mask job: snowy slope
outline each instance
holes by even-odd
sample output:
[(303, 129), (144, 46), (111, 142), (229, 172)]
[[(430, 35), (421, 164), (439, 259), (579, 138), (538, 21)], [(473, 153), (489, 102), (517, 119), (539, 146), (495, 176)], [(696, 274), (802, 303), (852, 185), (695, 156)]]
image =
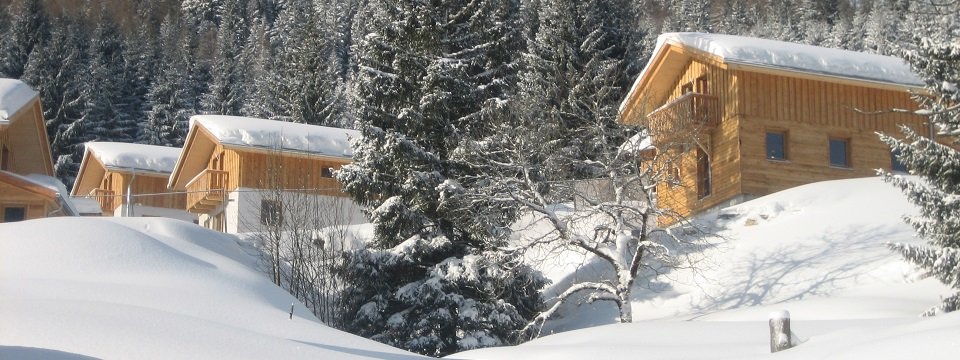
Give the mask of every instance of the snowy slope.
[[(798, 187), (702, 216), (698, 221), (717, 235), (703, 251), (694, 255), (696, 270), (681, 269), (638, 285), (634, 291), (634, 324), (585, 327), (613, 323), (616, 312), (611, 305), (585, 305), (577, 312), (568, 311), (566, 318), (553, 321), (546, 331), (576, 330), (552, 335), (515, 347), (479, 350), (457, 354), (453, 358), (488, 359), (576, 359), (601, 356), (655, 357), (661, 359), (738, 359), (768, 356), (767, 317), (770, 312), (783, 309), (791, 311), (794, 330), (805, 344), (777, 356), (796, 359), (825, 358), (851, 359), (855, 358), (898, 359), (908, 352), (940, 359), (960, 351), (960, 314), (925, 319), (916, 317), (950, 291), (933, 279), (921, 279), (914, 269), (883, 245), (891, 241), (920, 242), (900, 217), (914, 210), (898, 190), (876, 178), (824, 182)], [(590, 274), (570, 273), (572, 258), (588, 263), (581, 254), (553, 254), (564, 261), (543, 264), (542, 269), (558, 283)], [(910, 349), (925, 346), (920, 352)]]
[[(342, 359), (351, 358), (412, 359), (418, 356), (324, 326), (290, 295), (272, 284), (255, 269), (255, 260), (241, 250), (232, 237), (209, 231), (192, 224), (162, 218), (51, 218), (0, 225), (0, 358), (206, 359)], [(297, 303), (292, 320), (287, 318), (291, 303)]]

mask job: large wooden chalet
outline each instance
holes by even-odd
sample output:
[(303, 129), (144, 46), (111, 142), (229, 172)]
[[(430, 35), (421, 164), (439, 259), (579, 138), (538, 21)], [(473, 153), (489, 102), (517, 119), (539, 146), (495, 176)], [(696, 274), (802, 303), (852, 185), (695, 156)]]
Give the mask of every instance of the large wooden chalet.
[(903, 170), (890, 149), (878, 139), (877, 132), (900, 134), (898, 126), (905, 125), (923, 134), (932, 134), (925, 117), (887, 111), (893, 109), (917, 109), (909, 90), (920, 90), (922, 83), (902, 60), (891, 57), (760, 39), (726, 35), (695, 33), (661, 34), (651, 60), (636, 81), (620, 109), (622, 122), (649, 125), (666, 180), (657, 185), (658, 205), (685, 216), (808, 183), (833, 179), (873, 176), (877, 169)]
[[(292, 204), (284, 205), (284, 198), (271, 197), (268, 193), (308, 194), (312, 200), (327, 198), (349, 202), (332, 173), (352, 160), (348, 138), (360, 136), (358, 131), (254, 118), (214, 115), (198, 115), (191, 118), (189, 131), (184, 147), (169, 179), (168, 187), (173, 191), (187, 192), (186, 210), (199, 215), (200, 224), (211, 229), (232, 233), (264, 230), (260, 226), (272, 226), (282, 222)], [(361, 222), (363, 218), (355, 206), (351, 206), (346, 221), (352, 223)], [(320, 204), (319, 211), (328, 211)]]

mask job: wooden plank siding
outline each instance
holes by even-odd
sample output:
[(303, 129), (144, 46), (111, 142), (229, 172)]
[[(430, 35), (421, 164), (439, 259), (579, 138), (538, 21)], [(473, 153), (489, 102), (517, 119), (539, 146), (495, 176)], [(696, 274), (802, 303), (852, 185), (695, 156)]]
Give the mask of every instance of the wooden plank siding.
[[(683, 95), (685, 85), (693, 84), (693, 91), (717, 97), (721, 108), (719, 125), (715, 128), (687, 128), (688, 135), (677, 135), (679, 129), (647, 120), (634, 109), (625, 109), (623, 122), (649, 125), (662, 167), (677, 167), (680, 175), (679, 186), (661, 182), (657, 188), (658, 205), (685, 217), (743, 196), (749, 197), (765, 195), (799, 185), (825, 180), (873, 176), (877, 169), (891, 169), (890, 149), (878, 139), (876, 131), (899, 136), (899, 125), (905, 125), (922, 134), (928, 134), (926, 118), (910, 114), (887, 112), (894, 108), (915, 110), (917, 106), (906, 89), (893, 86), (877, 86), (828, 78), (765, 72), (717, 64), (709, 59), (689, 57), (680, 74), (651, 79), (651, 83), (671, 82), (673, 87), (663, 105)], [(711, 194), (701, 199), (697, 188), (697, 146), (704, 149), (710, 159)], [(831, 137), (849, 139), (851, 167), (841, 168), (829, 164), (829, 141)], [(785, 133), (786, 161), (766, 160), (766, 134), (769, 130)], [(697, 87), (697, 78), (708, 80), (705, 90)], [(679, 145), (684, 137), (697, 140), (684, 146)], [(630, 106), (640, 106), (641, 100), (633, 99)]]
[[(116, 209), (127, 202), (126, 196), (128, 184), (133, 180), (131, 190), (133, 194), (132, 201), (137, 205), (183, 210), (186, 206), (186, 194), (181, 193), (171, 194), (167, 187), (168, 178), (161, 175), (137, 173), (135, 180), (130, 172), (108, 171), (104, 180), (99, 188), (113, 192), (113, 207), (107, 215), (113, 215)], [(164, 193), (164, 195), (147, 195)]]
[(27, 220), (47, 217), (52, 211), (56, 210), (57, 207), (53, 200), (48, 197), (29, 191), (17, 186), (0, 181), (0, 223), (3, 222), (4, 209), (9, 208), (17, 208), (21, 207), (25, 209), (25, 219)]
[(239, 186), (248, 188), (271, 189), (269, 188), (298, 189), (314, 194), (334, 196), (347, 196), (341, 190), (340, 185), (333, 177), (323, 177), (323, 168), (330, 168), (335, 171), (348, 162), (338, 162), (295, 154), (260, 152), (244, 152), (240, 154), (241, 169), (236, 170), (239, 175)]

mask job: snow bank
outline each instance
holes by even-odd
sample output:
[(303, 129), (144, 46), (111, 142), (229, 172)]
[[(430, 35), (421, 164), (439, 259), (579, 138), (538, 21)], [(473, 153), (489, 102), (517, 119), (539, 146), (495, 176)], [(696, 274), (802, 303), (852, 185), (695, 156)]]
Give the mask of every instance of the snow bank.
[[(450, 356), (461, 359), (577, 359), (599, 357), (651, 357), (661, 359), (744, 359), (770, 356), (767, 324), (771, 312), (786, 310), (791, 314), (792, 328), (803, 344), (776, 356), (800, 359), (897, 359), (908, 357), (944, 358), (960, 351), (960, 314), (920, 319), (918, 315), (952, 292), (934, 279), (926, 278), (884, 245), (888, 242), (922, 243), (900, 217), (917, 211), (898, 190), (876, 177), (814, 183), (773, 194), (694, 219), (715, 234), (698, 252), (682, 254), (695, 269), (675, 269), (658, 278), (640, 278), (633, 290), (633, 324), (585, 327), (616, 323), (616, 308), (606, 303), (584, 304), (565, 310), (566, 317), (549, 321), (544, 333), (564, 331), (519, 346), (471, 351)], [(556, 283), (548, 295), (560, 291), (573, 280), (595, 279), (610, 271), (587, 255), (568, 251), (548, 253), (534, 265)], [(518, 226), (533, 237), (544, 228), (525, 225)], [(581, 264), (587, 265), (574, 273), (573, 268)]]
[[(158, 218), (88, 218), (66, 217), (0, 224), (0, 320), (0, 358), (40, 357), (44, 358), (169, 359), (342, 359), (360, 358), (411, 359), (421, 357), (327, 327), (321, 323), (290, 295), (267, 280), (263, 274), (255, 270), (256, 260), (242, 250), (232, 236), (214, 232), (177, 220)], [(287, 318), (291, 303), (295, 304), (293, 320)]]
[(271, 120), (235, 116), (213, 115), (196, 115), (191, 118), (191, 129), (197, 122), (211, 132), (221, 143), (234, 145), (273, 148), (277, 148), (329, 156), (350, 158), (353, 154), (348, 139), (361, 137), (360, 132), (353, 130)]
[(125, 170), (134, 169), (162, 173), (171, 173), (180, 154), (181, 148), (139, 144), (112, 142), (88, 142), (84, 145), (92, 154), (108, 168)]
[(19, 80), (4, 78), (0, 78), (0, 123), (8, 121), (10, 116), (14, 114), (29, 103), (34, 97), (38, 96), (38, 92), (34, 91), (31, 87)]

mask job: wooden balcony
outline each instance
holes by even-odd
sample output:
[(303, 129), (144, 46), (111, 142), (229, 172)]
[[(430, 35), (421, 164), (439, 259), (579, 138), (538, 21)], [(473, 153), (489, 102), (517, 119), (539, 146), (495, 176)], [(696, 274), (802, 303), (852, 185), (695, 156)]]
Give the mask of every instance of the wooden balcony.
[(720, 110), (718, 98), (714, 96), (691, 92), (683, 95), (663, 105), (649, 114), (648, 119), (652, 128), (657, 129), (660, 133), (698, 128), (711, 131), (719, 125), (720, 119)]
[(208, 213), (220, 205), (225, 201), (228, 175), (226, 171), (220, 170), (206, 169), (197, 176), (186, 185), (187, 195), (187, 210), (193, 213)]
[(103, 214), (107, 214), (113, 216), (116, 207), (117, 201), (116, 195), (114, 191), (97, 188), (94, 188), (88, 195), (99, 202)]

